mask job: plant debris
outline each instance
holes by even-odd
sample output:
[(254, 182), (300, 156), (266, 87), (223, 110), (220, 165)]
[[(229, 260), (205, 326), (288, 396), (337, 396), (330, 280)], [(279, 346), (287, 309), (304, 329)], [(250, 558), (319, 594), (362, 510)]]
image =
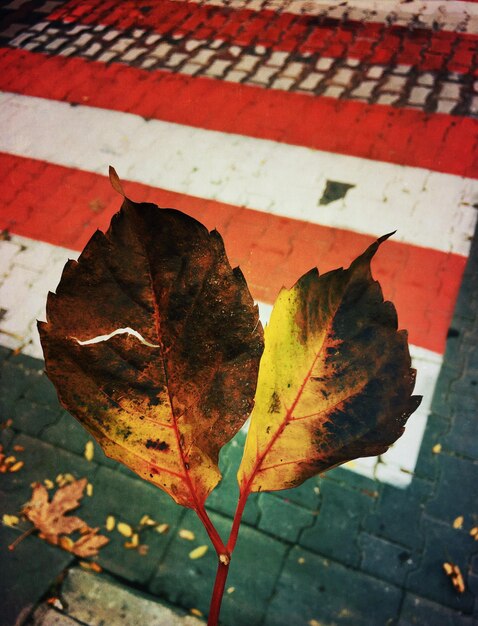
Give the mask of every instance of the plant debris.
[(445, 572), (450, 579), (454, 587), (458, 593), (464, 593), (465, 589), (465, 585), (463, 577), (459, 566), (449, 562), (446, 562), (442, 565)]
[[(38, 482), (34, 485), (31, 499), (23, 508), (22, 513), (32, 523), (39, 533), (39, 537), (54, 545), (58, 545), (67, 551), (84, 558), (97, 555), (100, 548), (109, 542), (108, 538), (98, 533), (99, 529), (89, 527), (81, 518), (66, 514), (70, 511), (78, 507), (82, 498), (88, 480), (84, 478), (79, 480), (74, 480), (58, 488), (51, 501), (46, 487)], [(77, 531), (81, 536), (75, 540), (69, 535)]]

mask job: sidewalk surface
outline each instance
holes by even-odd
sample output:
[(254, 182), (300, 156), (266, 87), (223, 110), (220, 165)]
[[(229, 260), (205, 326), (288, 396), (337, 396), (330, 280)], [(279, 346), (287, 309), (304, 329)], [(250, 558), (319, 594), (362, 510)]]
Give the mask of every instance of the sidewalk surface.
[[(206, 619), (216, 564), (212, 547), (200, 559), (190, 559), (190, 551), (209, 542), (196, 517), (126, 468), (106, 458), (95, 443), (93, 457), (84, 454), (90, 436), (59, 405), (55, 390), (45, 376), (35, 319), (44, 319), (46, 295), (55, 289), (67, 258), (76, 258), (97, 227), (104, 230), (120, 204), (106, 177), (109, 163), (116, 168), (131, 198), (183, 210), (221, 233), (233, 265), (240, 264), (266, 323), (277, 292), (316, 264), (321, 272), (347, 265), (379, 235), (398, 230), (374, 259), (373, 272), (397, 307), (400, 327), (407, 328), (422, 406), (410, 420), (405, 435), (383, 457), (353, 461), (291, 491), (251, 496), (231, 567), (221, 616), (224, 626), (470, 626), (478, 623), (478, 542), (470, 532), (478, 526), (478, 438), (477, 401), (478, 361), (478, 247), (475, 237), (478, 192), (478, 2), (247, 0), (16, 0), (0, 6), (0, 166), (2, 171), (0, 265), (1, 444), (5, 453), (24, 463), (18, 471), (0, 473), (0, 515), (16, 515), (31, 495), (31, 484), (70, 474), (92, 485), (77, 514), (111, 538), (96, 560), (102, 571), (87, 570), (69, 553), (29, 535), (12, 551), (7, 548), (21, 533), (4, 523), (0, 530), (0, 625), (200, 624)], [(227, 536), (237, 499), (236, 474), (244, 438), (241, 432), (221, 453), (222, 483), (206, 503), (220, 534)], [(167, 532), (141, 531), (142, 550), (125, 547), (126, 537), (105, 527), (108, 516), (136, 528), (145, 514), (168, 527)], [(445, 561), (459, 567), (466, 587), (460, 594), (442, 568)]]

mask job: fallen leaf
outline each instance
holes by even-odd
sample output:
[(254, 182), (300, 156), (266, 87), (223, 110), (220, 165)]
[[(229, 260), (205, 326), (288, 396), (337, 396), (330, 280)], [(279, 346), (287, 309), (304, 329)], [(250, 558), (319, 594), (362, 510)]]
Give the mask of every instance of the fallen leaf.
[(94, 561), (79, 561), (79, 565), (84, 569), (93, 571), (97, 573), (102, 573), (103, 569), (99, 564)]
[(432, 447), (432, 450), (433, 454), (437, 454), (441, 453), (442, 447), (442, 446), (439, 442)]
[(85, 478), (58, 488), (50, 503), (48, 493), (44, 485), (38, 483), (34, 486), (31, 500), (23, 507), (23, 513), (35, 526), (39, 531), (39, 536), (54, 544), (58, 544), (59, 535), (68, 535), (84, 526), (84, 521), (77, 517), (64, 515), (69, 511), (76, 509), (79, 505), (87, 482)]
[(453, 528), (456, 529), (461, 529), (463, 528), (464, 518), (463, 516), (458, 516), (453, 522)]
[(25, 450), (24, 446), (16, 444), (16, 445), (13, 446), (13, 450), (17, 452), (23, 452)]
[(4, 514), (2, 518), (2, 521), (5, 526), (14, 527), (20, 522), (19, 518), (15, 515)]
[(58, 545), (63, 549), (67, 551), (72, 552), (72, 549), (74, 545), (74, 541), (68, 536), (64, 535), (59, 537)]
[(469, 534), (476, 540), (478, 540), (478, 526), (476, 526), (471, 529)]
[(298, 563), (302, 565), (303, 564), (305, 563), (305, 558), (303, 557), (299, 557), (298, 559)]
[(49, 597), (46, 601), (48, 605), (52, 606), (57, 609), (61, 611), (63, 611), (65, 607), (61, 601), (58, 597)]
[(16, 472), (20, 470), (24, 465), (24, 463), (23, 461), (19, 461), (15, 463), (9, 468), (10, 473), (11, 472)]
[(314, 619), (310, 619), (308, 623), (308, 626), (321, 626), (320, 622)]
[(194, 549), (189, 553), (189, 557), (190, 559), (195, 560), (201, 558), (206, 554), (208, 550), (208, 546), (206, 545), (201, 545)]
[(93, 485), (90, 483), (89, 482), (86, 486), (86, 492), (87, 496), (91, 497), (93, 494)]
[(143, 544), (138, 547), (138, 553), (142, 556), (146, 556), (148, 552), (150, 546)]
[(132, 537), (131, 535), (131, 540), (124, 543), (124, 547), (128, 549), (137, 548), (139, 545), (139, 536), (137, 533), (133, 533)]
[(231, 586), (227, 588), (227, 593), (230, 594), (234, 593), (235, 589), (235, 587), (233, 586)]
[(130, 525), (123, 522), (118, 522), (117, 526), (116, 527), (118, 532), (124, 536), (127, 537), (131, 537), (133, 534), (133, 530), (131, 526)]
[(86, 443), (84, 451), (84, 456), (86, 460), (91, 462), (93, 460), (94, 454), (94, 445), (92, 441), (91, 440)]
[(161, 523), (156, 526), (155, 529), (159, 534), (163, 534), (167, 533), (170, 527), (170, 525), (166, 523)]
[[(178, 503), (197, 510), (202, 508), (207, 497), (220, 480), (218, 452), (242, 427), (251, 410), (263, 342), (258, 312), (240, 269), (232, 269), (227, 259), (221, 237), (184, 213), (147, 204), (137, 204), (125, 198), (121, 210), (115, 215), (107, 232), (96, 231), (77, 260), (66, 263), (56, 294), (49, 294), (47, 305), (48, 323), (39, 323), (47, 374), (57, 388), (61, 402), (96, 438), (108, 456), (125, 464), (142, 477), (167, 492)], [(112, 171), (112, 183), (120, 190), (117, 177)]]
[(195, 535), (192, 531), (185, 529), (180, 529), (178, 533), (179, 537), (186, 540), (191, 541), (195, 540)]
[[(91, 528), (79, 517), (68, 515), (66, 513), (78, 507), (87, 483), (87, 479), (74, 480), (58, 488), (51, 501), (45, 485), (38, 483), (34, 484), (31, 500), (24, 507), (22, 512), (34, 525), (39, 530), (39, 536), (54, 545), (58, 545), (63, 549), (80, 557), (88, 557), (96, 555), (99, 549), (110, 540), (106, 537), (98, 534), (98, 528)], [(75, 541), (70, 535), (76, 531), (82, 535)], [(66, 480), (63, 475), (60, 480)]]
[(95, 556), (98, 554), (98, 550), (109, 542), (109, 538), (102, 535), (98, 534), (99, 530), (98, 528), (89, 528), (87, 533), (83, 534), (74, 544), (70, 551), (77, 556), (85, 558)]
[(105, 526), (107, 531), (112, 531), (115, 527), (116, 522), (114, 516), (110, 515), (109, 515), (106, 520), (106, 522)]
[(204, 616), (203, 615), (203, 614), (200, 610), (196, 608), (192, 608), (191, 610), (190, 608), (190, 613), (195, 616), (200, 617)]
[(49, 488), (49, 490), (54, 488), (54, 483), (50, 480), (49, 479), (45, 479), (43, 482), (43, 483), (48, 490)]
[(419, 405), (421, 398), (412, 395), (415, 382), (405, 331), (397, 331), (397, 315), (393, 303), (384, 301), (380, 285), (371, 277), (370, 262), (387, 235), (374, 243), (345, 270), (338, 269), (319, 276), (317, 269), (310, 270), (289, 290), (283, 289), (275, 302), (269, 323), (265, 330), (265, 349), (260, 365), (255, 402), (238, 477), (242, 500), (252, 491), (280, 490), (297, 486), (308, 478), (354, 458), (383, 454), (403, 432), (407, 419)]
[(158, 523), (154, 520), (148, 515), (143, 515), (143, 516), (140, 521), (140, 526), (156, 526), (157, 524)]
[(445, 572), (450, 579), (454, 587), (458, 593), (464, 593), (465, 589), (465, 585), (463, 577), (459, 566), (449, 562), (446, 562), (442, 565)]

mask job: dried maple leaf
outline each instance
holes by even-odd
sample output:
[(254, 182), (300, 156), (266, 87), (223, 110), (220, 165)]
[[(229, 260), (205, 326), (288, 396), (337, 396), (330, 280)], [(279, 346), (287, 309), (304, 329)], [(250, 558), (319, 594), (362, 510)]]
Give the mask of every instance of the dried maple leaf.
[[(81, 518), (65, 514), (79, 506), (88, 480), (84, 479), (76, 480), (58, 488), (50, 503), (48, 492), (44, 485), (38, 483), (34, 485), (31, 499), (25, 506), (22, 512), (34, 525), (39, 530), (39, 536), (54, 545), (59, 545), (64, 549), (82, 558), (98, 555), (98, 550), (110, 540), (106, 537), (98, 534), (98, 528), (90, 528)], [(75, 542), (69, 535), (76, 531), (80, 531), (82, 536)]]
[(34, 486), (31, 499), (25, 506), (23, 510), (24, 515), (32, 522), (39, 531), (39, 536), (56, 545), (58, 544), (60, 535), (68, 535), (86, 525), (79, 517), (64, 515), (69, 511), (78, 507), (88, 480), (84, 478), (68, 484), (58, 489), (50, 502), (48, 492), (44, 485), (38, 483)]

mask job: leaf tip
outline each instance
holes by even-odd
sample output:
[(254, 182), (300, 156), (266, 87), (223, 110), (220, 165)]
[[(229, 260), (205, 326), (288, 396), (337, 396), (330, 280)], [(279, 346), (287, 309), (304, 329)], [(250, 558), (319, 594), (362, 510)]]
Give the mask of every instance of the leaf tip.
[(110, 183), (113, 189), (125, 198), (126, 196), (125, 192), (124, 191), (119, 177), (116, 171), (113, 166), (109, 165), (109, 177)]
[(394, 230), (382, 236), (377, 239), (377, 243), (381, 244), (382, 243), (394, 235), (397, 231), (398, 230)]

